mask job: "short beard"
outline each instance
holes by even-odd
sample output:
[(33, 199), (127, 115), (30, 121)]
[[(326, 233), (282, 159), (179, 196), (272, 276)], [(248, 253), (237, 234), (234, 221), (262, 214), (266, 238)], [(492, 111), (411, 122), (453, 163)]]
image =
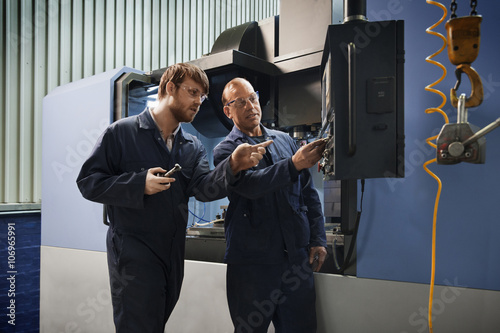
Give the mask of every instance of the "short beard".
[(181, 107), (178, 107), (175, 105), (171, 107), (171, 111), (176, 120), (180, 123), (189, 123), (193, 121), (197, 113), (192, 116), (190, 116), (190, 112), (188, 115)]

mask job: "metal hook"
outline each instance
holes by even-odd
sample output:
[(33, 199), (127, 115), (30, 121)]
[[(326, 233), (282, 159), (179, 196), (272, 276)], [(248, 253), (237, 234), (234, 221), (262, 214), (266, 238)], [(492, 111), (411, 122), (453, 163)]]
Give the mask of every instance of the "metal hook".
[(458, 67), (455, 71), (455, 75), (457, 79), (457, 81), (453, 89), (456, 90), (458, 90), (460, 86), (461, 82), (461, 78), (463, 71), (460, 69), (459, 71)]
[(471, 83), (471, 93), (470, 97), (466, 98), (465, 107), (474, 107), (478, 106), (482, 103), (484, 94), (483, 90), (483, 86), (480, 78), (477, 72), (468, 64), (461, 64), (457, 66), (455, 73), (458, 80), (454, 88), (450, 89), (450, 101), (453, 107), (458, 108), (458, 99), (456, 95), (456, 92), (461, 82), (461, 76), (462, 72), (467, 74)]

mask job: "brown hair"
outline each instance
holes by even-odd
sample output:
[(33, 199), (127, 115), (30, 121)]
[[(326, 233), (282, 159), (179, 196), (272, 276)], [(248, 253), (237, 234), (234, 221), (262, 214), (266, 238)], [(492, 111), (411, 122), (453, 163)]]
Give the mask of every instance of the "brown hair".
[(166, 90), (166, 86), (169, 81), (177, 85), (183, 82), (186, 76), (186, 75), (193, 80), (201, 85), (205, 91), (203, 92), (208, 94), (209, 86), (209, 81), (207, 76), (205, 72), (200, 68), (194, 65), (187, 63), (178, 63), (168, 67), (163, 74), (161, 78), (158, 90), (158, 98), (161, 100), (167, 95)]

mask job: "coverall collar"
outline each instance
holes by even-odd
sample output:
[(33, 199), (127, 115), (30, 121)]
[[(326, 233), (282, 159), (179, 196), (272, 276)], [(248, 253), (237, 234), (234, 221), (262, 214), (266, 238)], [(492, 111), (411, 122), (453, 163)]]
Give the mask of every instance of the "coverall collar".
[[(146, 108), (145, 110), (138, 115), (138, 118), (139, 128), (147, 130), (153, 130), (157, 129), (157, 127), (150, 113), (149, 108)], [(185, 136), (184, 135), (183, 130), (181, 125), (180, 123), (176, 130), (175, 137), (179, 136), (179, 139), (185, 142), (188, 141), (193, 141)]]
[[(239, 139), (244, 142), (247, 143), (251, 137), (250, 137), (244, 133), (235, 126), (233, 126), (231, 133), (227, 136), (231, 139), (235, 141)], [(258, 125), (261, 127), (262, 134), (266, 141), (267, 140), (273, 140), (275, 137), (275, 135), (269, 133), (269, 132), (262, 124)]]

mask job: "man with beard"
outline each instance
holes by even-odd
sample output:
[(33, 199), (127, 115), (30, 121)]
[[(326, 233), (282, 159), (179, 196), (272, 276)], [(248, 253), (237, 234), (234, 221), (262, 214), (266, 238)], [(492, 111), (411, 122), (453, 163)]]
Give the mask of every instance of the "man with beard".
[[(107, 236), (108, 263), (114, 318), (117, 333), (163, 333), (165, 325), (178, 299), (183, 278), (185, 239), (189, 197), (193, 196), (202, 201), (216, 200), (227, 196), (226, 187), (237, 179), (239, 172), (258, 163), (270, 142), (254, 146), (242, 145), (211, 172), (205, 150), (197, 138), (183, 131), (180, 122), (192, 122), (208, 92), (209, 84), (206, 74), (194, 65), (180, 63), (168, 67), (162, 76), (158, 91), (158, 104), (154, 109), (147, 108), (141, 114), (122, 119), (110, 125), (99, 139), (90, 156), (83, 165), (77, 180), (78, 187), (86, 199), (105, 204), (110, 224)], [(170, 176), (163, 175), (177, 164), (183, 169)]]
[(317, 140), (298, 149), (292, 138), (286, 133), (266, 128), (261, 124), (261, 111), (258, 94), (247, 80), (237, 77), (226, 84), (222, 96), (224, 112), (234, 123), (233, 131), (214, 149), (214, 164), (219, 165), (242, 143), (256, 144), (268, 140), (274, 141), (257, 166), (243, 172), (240, 178), (229, 190), (229, 205), (225, 218), (227, 278), (227, 299), (235, 333), (246, 332), (265, 333), (272, 320), (277, 333), (316, 333), (315, 291), (313, 271), (319, 271), (326, 256), (326, 237), (320, 200), (308, 169), (317, 163), (322, 156), (326, 141)]

